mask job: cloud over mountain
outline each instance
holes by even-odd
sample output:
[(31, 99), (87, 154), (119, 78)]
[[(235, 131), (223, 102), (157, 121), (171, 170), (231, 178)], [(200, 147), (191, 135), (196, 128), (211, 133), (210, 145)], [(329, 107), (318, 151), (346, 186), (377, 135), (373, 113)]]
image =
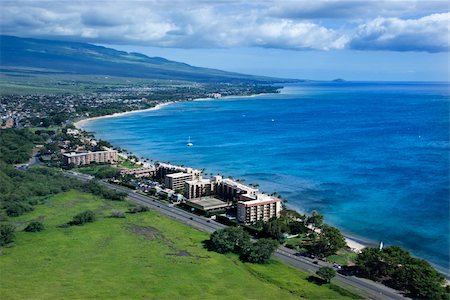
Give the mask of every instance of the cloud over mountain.
[(263, 47), (300, 50), (323, 50), (353, 48), (363, 50), (422, 51), (432, 52), (449, 51), (448, 29), (449, 14), (444, 10), (449, 8), (440, 1), (428, 1), (428, 6), (422, 1), (256, 1), (117, 1), (32, 1), (19, 0), (2, 2), (2, 16), (0, 23), (2, 33), (22, 36), (60, 38), (107, 44), (126, 44), (165, 47), (190, 48)]

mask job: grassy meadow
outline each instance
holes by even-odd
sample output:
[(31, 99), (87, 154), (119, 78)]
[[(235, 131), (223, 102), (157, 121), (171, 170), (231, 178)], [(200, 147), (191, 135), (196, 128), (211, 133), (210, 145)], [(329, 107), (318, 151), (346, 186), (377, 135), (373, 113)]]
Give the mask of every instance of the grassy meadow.
[[(112, 210), (127, 211), (131, 203), (107, 201), (92, 195), (75, 191), (71, 191), (48, 198), (43, 205), (36, 206), (33, 212), (11, 219), (19, 231), (13, 247), (0, 249), (0, 299), (114, 299), (259, 299), (349, 299), (355, 296), (332, 285), (326, 284), (320, 286), (307, 280), (309, 275), (299, 272), (276, 261), (266, 265), (243, 264), (235, 255), (223, 255), (205, 250), (201, 244), (209, 236), (152, 211), (138, 214), (126, 214), (126, 218), (109, 218)], [(88, 209), (95, 211), (98, 217), (96, 222), (79, 226), (63, 227), (75, 214)], [(41, 220), (46, 228), (43, 232), (32, 233), (21, 231), (32, 220)]]

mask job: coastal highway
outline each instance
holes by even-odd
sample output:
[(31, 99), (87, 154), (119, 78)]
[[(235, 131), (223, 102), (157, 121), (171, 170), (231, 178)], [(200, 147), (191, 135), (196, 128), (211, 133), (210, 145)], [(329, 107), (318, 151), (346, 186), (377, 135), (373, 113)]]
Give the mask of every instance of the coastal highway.
[[(103, 185), (114, 190), (127, 193), (130, 200), (139, 204), (148, 206), (157, 211), (174, 219), (182, 222), (194, 228), (210, 233), (227, 226), (219, 223), (201, 216), (195, 215), (176, 207), (171, 206), (160, 202), (155, 198), (145, 196), (127, 188), (102, 181), (98, 181)], [(369, 299), (394, 299), (394, 300), (407, 299), (400, 292), (370, 280), (365, 279), (353, 276), (348, 276), (337, 274), (332, 282), (344, 288), (359, 294)], [(321, 261), (317, 264), (313, 263), (313, 260), (308, 258), (299, 256), (292, 250), (281, 245), (274, 254), (277, 259), (294, 268), (313, 275), (322, 266), (330, 266), (330, 264)], [(65, 170), (64, 174), (68, 176), (85, 182), (94, 178), (92, 176)]]

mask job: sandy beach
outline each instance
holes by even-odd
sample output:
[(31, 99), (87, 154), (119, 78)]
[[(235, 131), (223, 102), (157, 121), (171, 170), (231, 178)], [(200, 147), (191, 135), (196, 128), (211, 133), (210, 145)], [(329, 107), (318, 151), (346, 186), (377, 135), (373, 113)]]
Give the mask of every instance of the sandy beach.
[(349, 248), (353, 251), (357, 253), (361, 252), (362, 249), (367, 247), (369, 245), (365, 245), (360, 242), (353, 239), (349, 237), (345, 236), (345, 240)]
[[(153, 107), (146, 109), (126, 111), (126, 112), (115, 113), (110, 115), (99, 116), (97, 117), (85, 118), (73, 123), (74, 126), (82, 130), (85, 124), (93, 120), (99, 119), (112, 118), (122, 116), (129, 114), (137, 113), (146, 111), (157, 110), (165, 106), (175, 103), (180, 101), (170, 101), (168, 102), (160, 103)], [(226, 99), (239, 97), (240, 98), (251, 98), (264, 95), (271, 94), (269, 93), (262, 93), (260, 94), (255, 94), (243, 96), (235, 95), (225, 96), (218, 98), (207, 97), (205, 98), (198, 98), (191, 101), (201, 101), (218, 100), (222, 100)]]
[(83, 129), (83, 126), (87, 123), (93, 120), (111, 118), (122, 116), (129, 114), (137, 113), (142, 112), (154, 110), (157, 110), (165, 106), (166, 106), (176, 102), (173, 101), (169, 101), (171, 102), (166, 102), (158, 104), (155, 106), (147, 109), (135, 110), (118, 113), (116, 113), (109, 115), (95, 117), (82, 119), (76, 122), (74, 122), (74, 126), (80, 129)]

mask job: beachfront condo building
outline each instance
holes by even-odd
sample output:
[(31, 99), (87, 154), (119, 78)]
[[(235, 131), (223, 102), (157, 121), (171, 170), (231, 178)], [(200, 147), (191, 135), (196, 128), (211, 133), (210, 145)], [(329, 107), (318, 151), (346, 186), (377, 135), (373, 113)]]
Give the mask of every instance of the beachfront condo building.
[(201, 176), (201, 171), (199, 170), (187, 167), (179, 166), (166, 163), (157, 162), (155, 165), (156, 169), (156, 178), (163, 179), (165, 179), (165, 176), (169, 174), (178, 173), (185, 173), (192, 174), (192, 179), (197, 179)]
[(187, 199), (191, 199), (198, 198), (206, 196), (209, 196), (213, 194), (215, 185), (214, 184), (213, 180), (209, 179), (204, 179), (201, 177), (198, 178), (190, 181), (186, 181), (184, 185), (184, 197)]
[(200, 175), (198, 178), (190, 181), (185, 181), (185, 197), (188, 199), (192, 199), (201, 197), (206, 195), (210, 195), (214, 194), (227, 201), (237, 201), (241, 199), (241, 196), (247, 196), (249, 199), (255, 196), (258, 191), (257, 189), (247, 186), (231, 179), (223, 179), (222, 176), (215, 176), (210, 179), (203, 179)]
[[(275, 216), (276, 218), (280, 217), (282, 207), (280, 199), (271, 197), (267, 195), (263, 194), (256, 194), (253, 200), (245, 201), (239, 201), (237, 204), (237, 220), (242, 223), (249, 224), (255, 223), (260, 220), (264, 221), (268, 221)], [(242, 199), (245, 200), (250, 198), (244, 196)]]
[(117, 163), (118, 159), (118, 155), (117, 151), (113, 150), (109, 150), (107, 151), (87, 152), (81, 153), (77, 153), (73, 152), (69, 153), (65, 153), (63, 156), (64, 162), (67, 165), (72, 164), (77, 165), (88, 165), (92, 163), (107, 163), (112, 164)]
[(215, 183), (216, 187), (215, 188), (215, 193), (219, 196), (226, 200), (236, 201), (240, 199), (241, 195), (247, 195), (250, 197), (256, 195), (258, 189), (253, 188), (233, 180), (228, 178), (224, 179), (220, 176), (216, 176)]
[(193, 180), (194, 175), (191, 173), (186, 173), (181, 172), (177, 173), (173, 173), (165, 175), (164, 181), (166, 188), (168, 188), (175, 191), (184, 191), (185, 183), (185, 182)]
[(144, 167), (135, 169), (124, 169), (120, 171), (120, 173), (122, 176), (129, 175), (133, 175), (138, 178), (145, 177), (151, 177), (155, 176), (156, 172), (156, 170), (155, 166), (152, 165)]

